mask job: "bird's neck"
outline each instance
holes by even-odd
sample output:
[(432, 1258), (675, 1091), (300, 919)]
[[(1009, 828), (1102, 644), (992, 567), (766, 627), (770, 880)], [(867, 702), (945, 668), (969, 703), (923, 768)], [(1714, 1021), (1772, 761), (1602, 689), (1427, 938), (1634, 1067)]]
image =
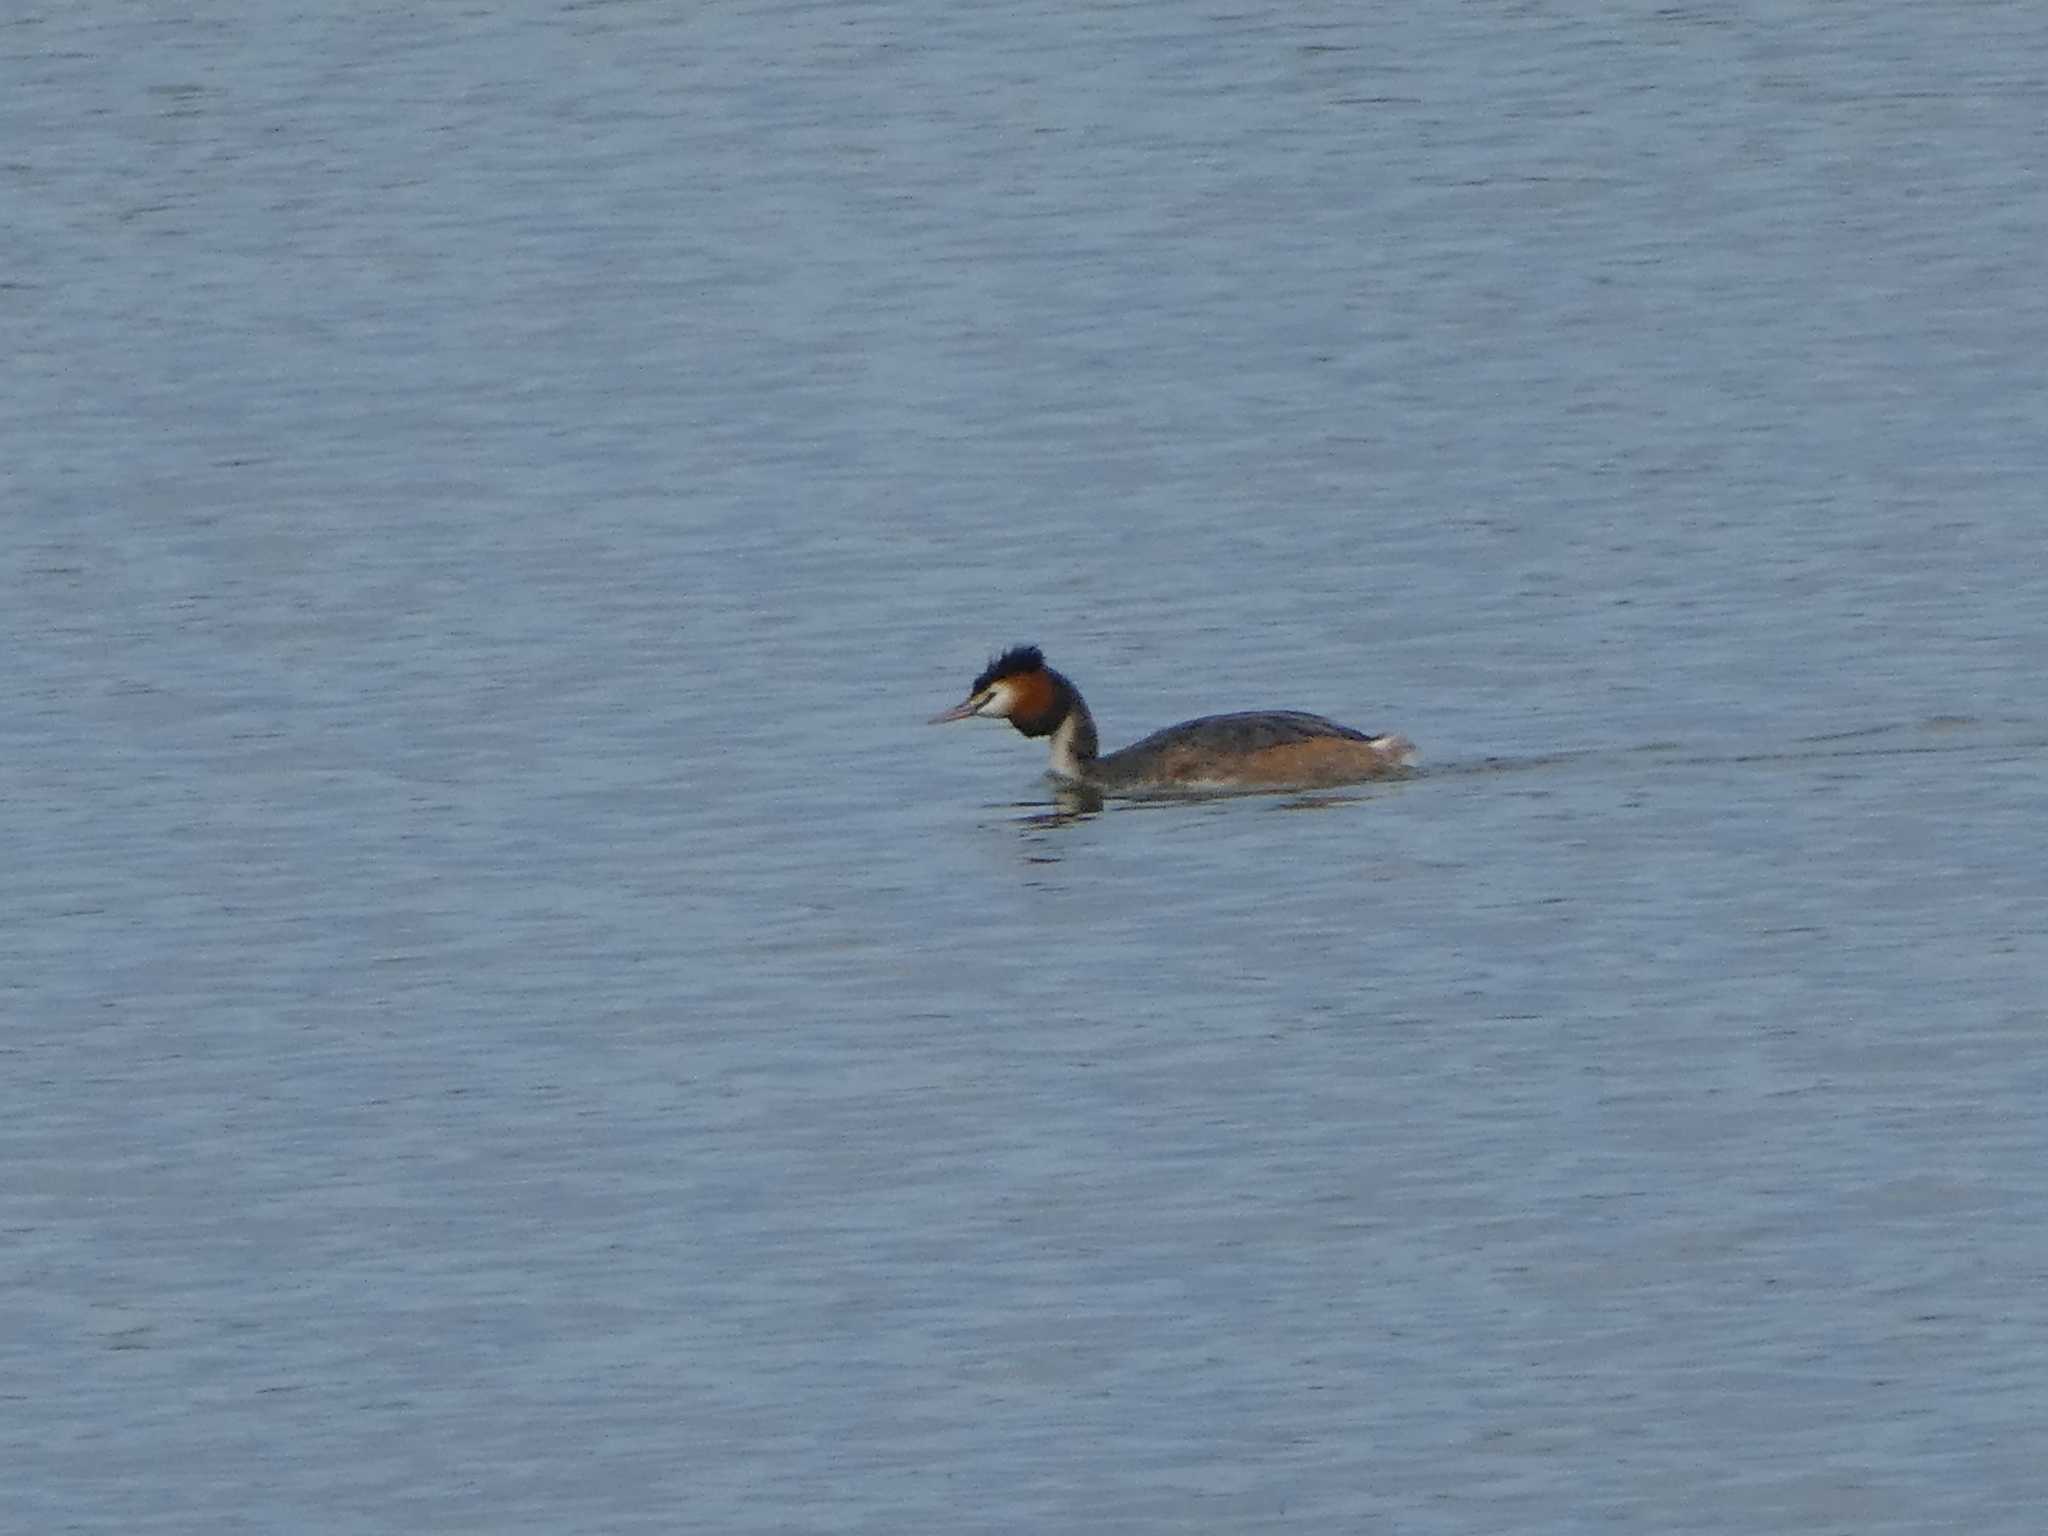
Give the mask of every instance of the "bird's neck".
[(1089, 779), (1100, 751), (1098, 733), (1090, 711), (1077, 690), (1068, 685), (1069, 707), (1064, 717), (1050, 735), (1050, 770), (1055, 776), (1079, 782)]

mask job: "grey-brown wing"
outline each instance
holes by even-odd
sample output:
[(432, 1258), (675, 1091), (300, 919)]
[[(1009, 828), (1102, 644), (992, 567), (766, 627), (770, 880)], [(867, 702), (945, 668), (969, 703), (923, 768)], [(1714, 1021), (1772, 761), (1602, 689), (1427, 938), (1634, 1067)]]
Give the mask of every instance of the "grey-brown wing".
[(1178, 747), (1222, 755), (1249, 753), (1318, 739), (1337, 738), (1363, 742), (1371, 739), (1367, 734), (1310, 713), (1297, 711), (1259, 711), (1203, 717), (1161, 730), (1133, 745), (1132, 752)]

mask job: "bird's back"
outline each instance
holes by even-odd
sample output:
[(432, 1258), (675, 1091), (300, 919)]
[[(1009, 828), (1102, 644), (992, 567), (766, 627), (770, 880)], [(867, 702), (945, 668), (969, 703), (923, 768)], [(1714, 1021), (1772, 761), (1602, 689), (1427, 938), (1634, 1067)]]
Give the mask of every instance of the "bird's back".
[(1372, 736), (1317, 715), (1299, 711), (1256, 711), (1202, 717), (1167, 727), (1099, 760), (1095, 772), (1106, 785), (1171, 788), (1337, 784), (1379, 776), (1405, 767), (1414, 749), (1400, 736)]

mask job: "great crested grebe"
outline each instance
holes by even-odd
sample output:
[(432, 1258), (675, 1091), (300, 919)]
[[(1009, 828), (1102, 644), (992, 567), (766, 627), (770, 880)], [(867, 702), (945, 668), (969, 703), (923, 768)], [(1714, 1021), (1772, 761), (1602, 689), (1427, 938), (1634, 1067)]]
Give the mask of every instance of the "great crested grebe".
[(1313, 714), (1295, 711), (1265, 711), (1201, 717), (1162, 729), (1114, 753), (1099, 755), (1096, 725), (1078, 690), (1064, 675), (1046, 666), (1038, 646), (1019, 646), (1005, 652), (981, 671), (964, 702), (932, 719), (933, 724), (975, 717), (1006, 719), (1025, 737), (1050, 736), (1050, 771), (1054, 778), (1103, 793), (1140, 794), (1227, 789), (1283, 789), (1337, 785), (1400, 773), (1414, 760), (1414, 746), (1400, 735), (1369, 735)]

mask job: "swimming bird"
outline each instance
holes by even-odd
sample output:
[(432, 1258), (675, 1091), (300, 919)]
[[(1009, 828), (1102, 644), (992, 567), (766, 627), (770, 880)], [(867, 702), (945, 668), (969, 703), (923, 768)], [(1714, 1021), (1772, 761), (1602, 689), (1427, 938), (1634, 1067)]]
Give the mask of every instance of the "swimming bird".
[(1408, 739), (1394, 734), (1371, 735), (1303, 711), (1265, 711), (1205, 716), (1162, 729), (1118, 751), (1101, 756), (1095, 722), (1078, 689), (1063, 674), (1048, 667), (1038, 646), (1017, 646), (997, 657), (975, 678), (966, 700), (932, 719), (934, 724), (976, 717), (1004, 719), (1027, 738), (1050, 737), (1050, 775), (1058, 781), (1108, 794), (1186, 793), (1213, 790), (1273, 790), (1337, 785), (1402, 773), (1416, 753)]

